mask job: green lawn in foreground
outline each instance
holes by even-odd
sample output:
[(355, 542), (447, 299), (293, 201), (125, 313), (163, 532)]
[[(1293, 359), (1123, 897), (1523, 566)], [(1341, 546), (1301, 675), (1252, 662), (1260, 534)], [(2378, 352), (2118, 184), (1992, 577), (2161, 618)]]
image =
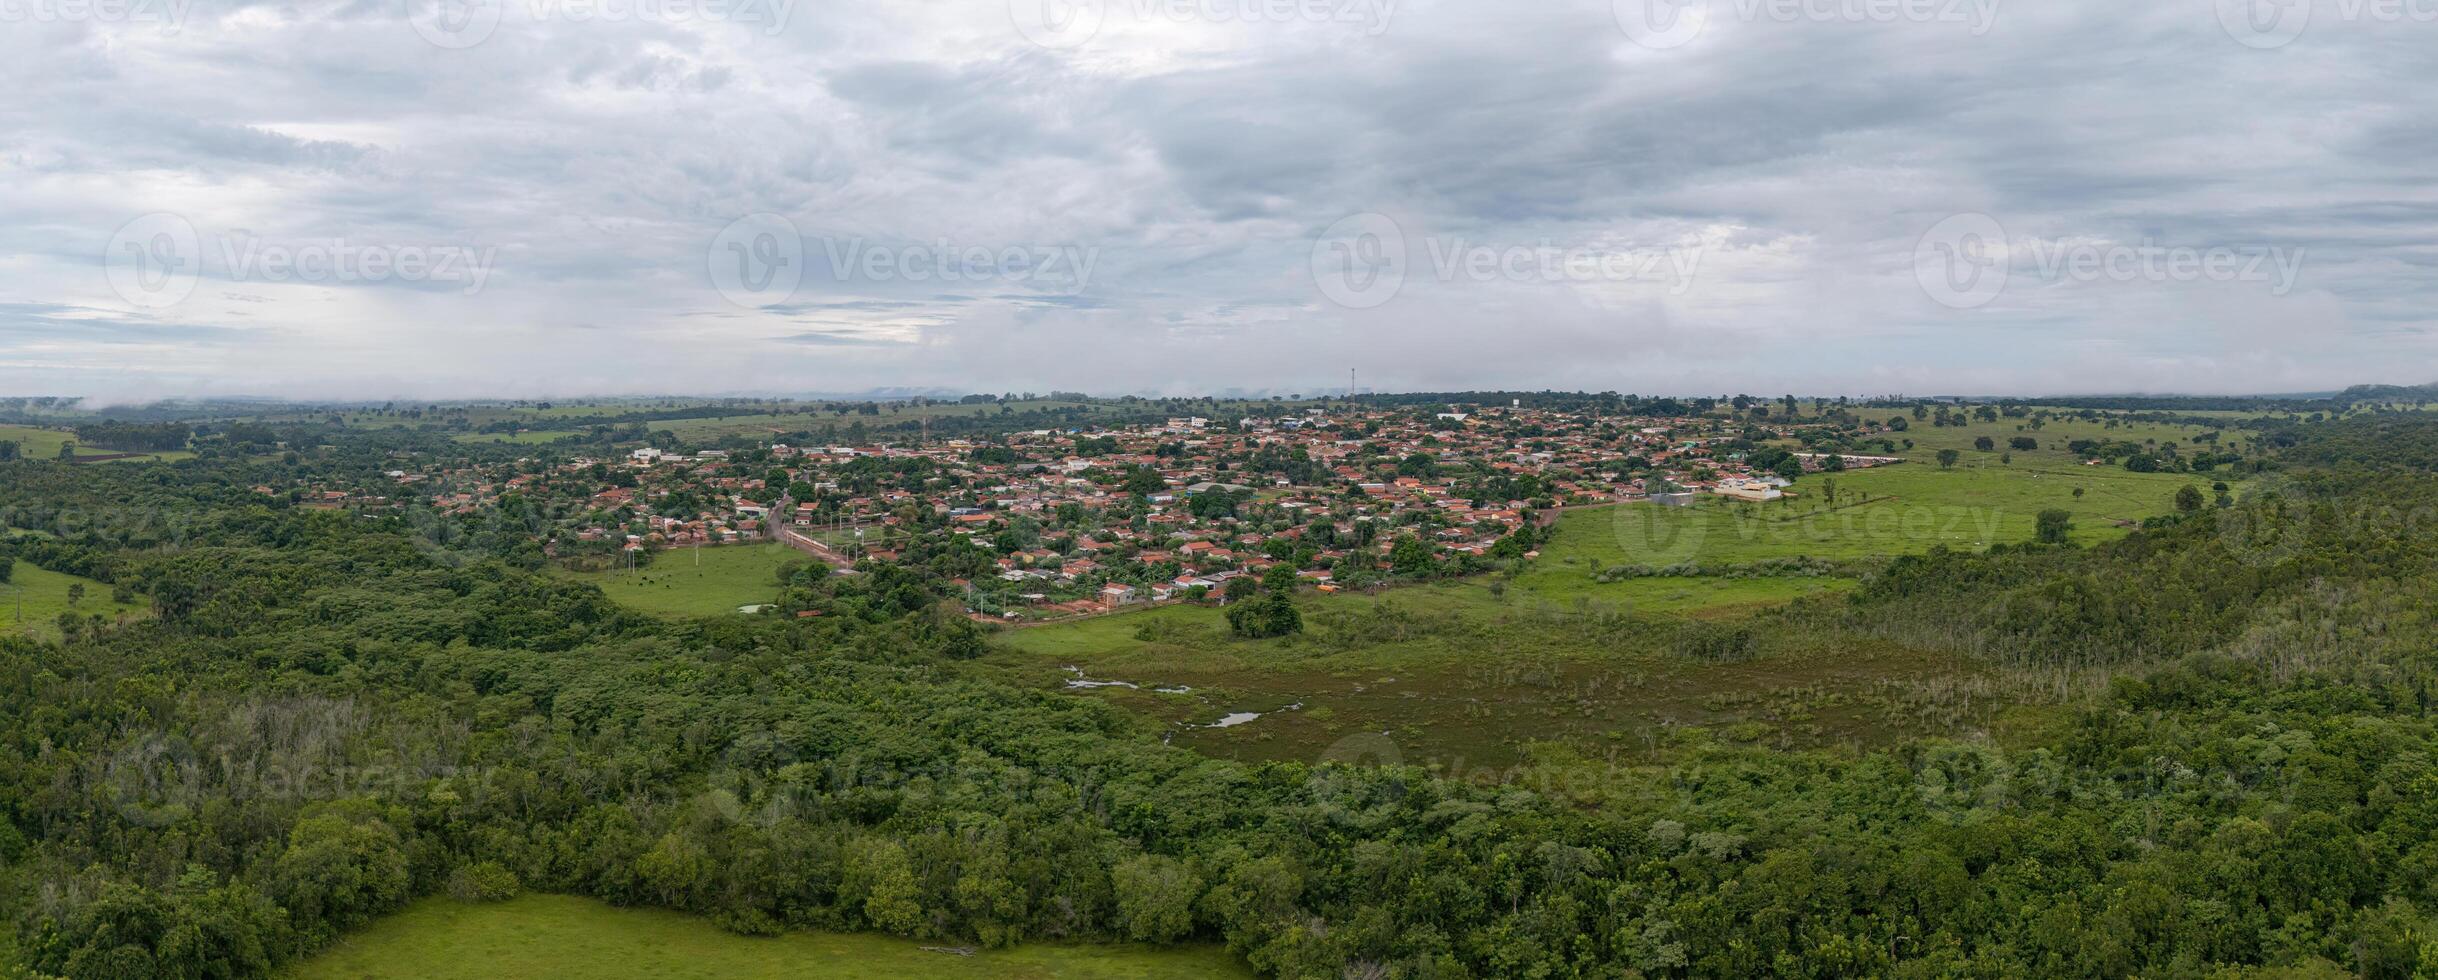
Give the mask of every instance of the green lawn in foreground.
[(619, 569), (603, 572), (565, 572), (569, 577), (597, 585), (613, 600), (643, 612), (672, 617), (711, 616), (735, 612), (741, 606), (773, 602), (779, 589), (775, 570), (783, 563), (807, 557), (778, 543), (673, 549), (657, 553), (653, 562), (640, 570)]
[(926, 978), (993, 980), (1185, 980), (1248, 977), (1250, 973), (1219, 950), (1035, 944), (965, 956), (923, 950), (923, 943), (881, 936), (795, 933), (773, 938), (746, 938), (727, 933), (705, 919), (668, 911), (613, 907), (593, 900), (531, 894), (505, 903), (472, 906), (447, 899), (429, 899), (341, 938), (332, 948), (288, 971), (290, 980), (517, 980), (521, 978), (584, 978), (588, 980), (704, 980)]
[[(112, 586), (97, 581), (43, 569), (24, 561), (15, 561), (10, 583), (0, 586), (0, 628), (13, 632), (21, 628), (38, 636), (58, 636), (57, 618), (61, 612), (73, 611), (81, 615), (100, 614), (113, 621), (123, 614), (130, 616), (148, 615), (148, 607), (141, 603), (118, 604), (111, 601)], [(69, 588), (80, 583), (85, 587), (83, 598), (73, 605), (68, 601)]]

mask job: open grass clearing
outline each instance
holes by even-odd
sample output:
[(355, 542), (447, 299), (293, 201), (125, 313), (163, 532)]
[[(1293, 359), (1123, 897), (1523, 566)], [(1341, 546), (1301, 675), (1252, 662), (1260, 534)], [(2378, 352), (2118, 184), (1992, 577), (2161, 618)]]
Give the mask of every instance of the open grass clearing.
[[(80, 616), (100, 615), (109, 620), (149, 615), (149, 608), (140, 601), (125, 603), (112, 602), (112, 586), (98, 581), (43, 569), (24, 561), (15, 561), (9, 583), (0, 586), (0, 629), (43, 637), (59, 636), (57, 621), (61, 613), (73, 612)], [(73, 586), (84, 586), (80, 598), (72, 602), (70, 596)]]
[(613, 601), (652, 615), (683, 618), (734, 614), (740, 607), (772, 602), (780, 589), (776, 571), (785, 563), (806, 559), (802, 553), (778, 544), (759, 543), (672, 549), (654, 553), (652, 562), (639, 569), (620, 568), (596, 572), (560, 571), (562, 575), (599, 586)]
[(1216, 949), (1034, 944), (962, 955), (925, 949), (931, 943), (867, 934), (796, 933), (753, 939), (726, 932), (707, 919), (664, 910), (616, 907), (590, 899), (531, 894), (500, 904), (470, 905), (443, 898), (426, 900), (341, 937), (332, 947), (286, 971), (288, 980), (512, 980), (566, 977), (608, 980), (872, 980), (879, 977), (996, 980), (1201, 980), (1252, 976), (1246, 968)]

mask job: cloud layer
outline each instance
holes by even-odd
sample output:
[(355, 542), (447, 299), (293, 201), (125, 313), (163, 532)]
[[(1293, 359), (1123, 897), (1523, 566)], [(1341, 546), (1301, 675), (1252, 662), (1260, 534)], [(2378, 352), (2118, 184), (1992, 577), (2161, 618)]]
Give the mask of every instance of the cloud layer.
[(2438, 147), (2438, 5), (2171, 0), (2157, 4), (1988, 0), (1632, 0), (1514, 4), (1421, 0), (940, 0), (912, 5), (763, 0), (414, 0), (298, 4), (146, 0), (0, 0), (0, 386), (27, 393), (448, 397), (636, 392), (837, 391), (882, 386), (1102, 392), (1337, 391), (1356, 367), (1366, 388), (1562, 387), (1694, 394), (2296, 390), (2431, 379), (2438, 207), (2428, 162)]

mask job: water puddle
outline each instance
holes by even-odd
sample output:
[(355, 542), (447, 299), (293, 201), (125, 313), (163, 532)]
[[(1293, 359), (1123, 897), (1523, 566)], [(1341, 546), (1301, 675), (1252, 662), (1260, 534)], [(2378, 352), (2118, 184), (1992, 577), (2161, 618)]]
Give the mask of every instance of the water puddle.
[[(1061, 668), (1073, 676), (1065, 680), (1064, 687), (1071, 690), (1113, 688), (1132, 690), (1142, 690), (1143, 686), (1134, 682), (1118, 680), (1103, 680), (1089, 678), (1080, 666), (1068, 665)], [(1190, 686), (1178, 685), (1163, 685), (1150, 688), (1156, 693), (1169, 694), (1190, 694), (1194, 691)]]
[[(1220, 729), (1231, 728), (1250, 723), (1274, 712), (1232, 712), (1213, 723), (1198, 726), (1187, 724), (1188, 728)], [(1299, 701), (1275, 710), (1279, 712), (1300, 711), (1304, 705)]]

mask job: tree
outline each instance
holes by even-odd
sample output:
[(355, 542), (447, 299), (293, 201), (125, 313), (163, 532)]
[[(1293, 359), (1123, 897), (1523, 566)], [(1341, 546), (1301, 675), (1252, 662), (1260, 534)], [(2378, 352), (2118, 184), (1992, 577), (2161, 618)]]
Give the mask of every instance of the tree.
[(2174, 499), (2176, 509), (2183, 513), (2192, 513), (2201, 509), (2206, 503), (2198, 486), (2187, 484), (2178, 490)]
[(1303, 627), (1299, 613), (1290, 599), (1278, 593), (1269, 593), (1260, 597), (1231, 605), (1226, 613), (1232, 631), (1238, 636), (1254, 639), (1279, 637), (1301, 632)]
[(1120, 917), (1130, 938), (1142, 942), (1165, 943), (1179, 938), (1192, 931), (1192, 906), (1202, 892), (1202, 882), (1189, 866), (1173, 859), (1156, 855), (1139, 855), (1117, 864), (1111, 871)]
[(1273, 566), (1263, 574), (1262, 586), (1273, 593), (1288, 594), (1294, 591), (1298, 583), (1296, 568), (1292, 564), (1282, 563)]
[(902, 935), (911, 935), (926, 917), (920, 899), (920, 888), (905, 850), (894, 841), (860, 836), (848, 844), (841, 890), (851, 900), (859, 899), (864, 917), (877, 929)]
[(1236, 602), (1252, 598), (1258, 593), (1260, 586), (1252, 577), (1240, 575), (1229, 579), (1224, 587), (1223, 596), (1228, 602)]
[(80, 604), (85, 594), (86, 590), (83, 583), (72, 583), (67, 591), (67, 601), (72, 606)]
[(2071, 529), (2071, 512), (2061, 509), (2048, 509), (2040, 512), (2036, 519), (2036, 540), (2045, 544), (2065, 544)]
[(1986, 452), (1995, 450), (1995, 441), (1992, 437), (1986, 436), (1980, 436), (1975, 439), (1975, 448), (1980, 451)]
[(402, 905), (411, 892), (412, 874), (399, 837), (389, 824), (352, 806), (357, 812), (332, 812), (302, 819), (290, 834), (288, 846), (275, 862), (270, 878), (274, 898), (302, 921), (320, 923), (333, 930), (343, 929)]
[(1129, 493), (1146, 496), (1162, 492), (1166, 489), (1166, 482), (1156, 470), (1147, 467), (1137, 466), (1129, 471), (1122, 485), (1123, 489)]
[(1960, 452), (1953, 449), (1941, 449), (1937, 451), (1936, 458), (1940, 469), (1951, 469), (1960, 458)]

